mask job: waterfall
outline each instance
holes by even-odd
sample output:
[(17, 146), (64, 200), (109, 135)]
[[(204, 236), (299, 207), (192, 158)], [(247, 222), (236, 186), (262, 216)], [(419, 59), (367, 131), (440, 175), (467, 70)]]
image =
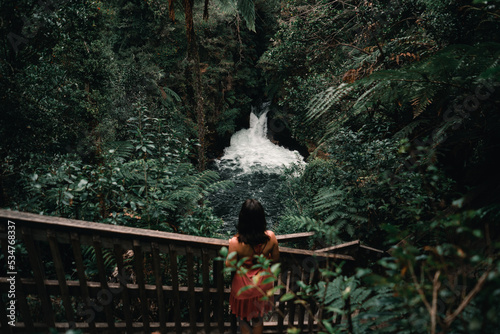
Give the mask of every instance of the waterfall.
[(271, 142), (267, 137), (267, 116), (269, 109), (269, 103), (264, 103), (258, 116), (254, 109), (250, 115), (250, 125), (248, 129), (243, 129), (235, 133), (230, 140), (230, 146), (225, 149), (223, 157), (218, 161), (219, 169), (230, 169), (241, 174), (246, 174), (259, 171), (265, 173), (279, 173), (286, 167), (294, 163), (299, 164), (304, 163), (303, 158), (297, 151), (292, 151)]
[(239, 211), (244, 200), (248, 198), (255, 198), (263, 204), (266, 214), (268, 224), (271, 229), (283, 208), (277, 193), (281, 183), (280, 176), (285, 167), (295, 164), (305, 164), (302, 156), (296, 151), (292, 151), (271, 142), (267, 136), (267, 116), (269, 109), (269, 103), (264, 103), (258, 111), (254, 107), (250, 116), (249, 128), (240, 130), (233, 135), (230, 141), (230, 146), (225, 149), (222, 158), (216, 161), (216, 168), (223, 179), (232, 181), (235, 187), (210, 196), (209, 200), (216, 216), (222, 218), (225, 223), (224, 230), (228, 233), (234, 233)]

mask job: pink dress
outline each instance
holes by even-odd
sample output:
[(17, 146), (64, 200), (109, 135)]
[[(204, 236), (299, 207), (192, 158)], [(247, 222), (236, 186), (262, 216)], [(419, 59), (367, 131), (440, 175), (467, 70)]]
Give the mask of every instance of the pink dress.
[[(236, 273), (233, 279), (231, 289), (230, 300), (231, 312), (240, 318), (250, 320), (259, 317), (272, 310), (273, 306), (273, 299), (272, 295), (268, 300), (262, 300), (262, 298), (267, 291), (273, 288), (274, 284), (275, 283), (271, 282), (263, 285), (262, 281), (266, 278), (271, 276), (270, 272), (261, 268), (251, 269), (253, 262), (251, 258), (242, 265), (248, 269), (247, 274), (242, 274)], [(252, 278), (262, 272), (266, 273), (260, 277), (257, 285), (259, 288), (254, 287), (244, 291), (240, 295), (237, 294), (240, 289), (248, 285), (254, 285)], [(260, 244), (254, 247), (255, 254), (260, 255), (265, 245)]]

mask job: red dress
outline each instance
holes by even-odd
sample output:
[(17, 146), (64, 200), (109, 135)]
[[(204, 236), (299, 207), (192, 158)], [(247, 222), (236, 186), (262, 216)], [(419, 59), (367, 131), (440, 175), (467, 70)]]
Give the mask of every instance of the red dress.
[[(274, 287), (274, 283), (272, 282), (265, 284), (262, 283), (263, 280), (271, 275), (269, 271), (262, 268), (250, 269), (253, 264), (253, 259), (248, 259), (243, 266), (249, 270), (244, 274), (236, 273), (233, 278), (230, 297), (231, 312), (240, 318), (244, 318), (250, 321), (253, 318), (261, 317), (266, 313), (272, 310), (273, 306), (273, 299), (272, 295), (268, 300), (262, 300), (263, 294)], [(259, 278), (257, 285), (260, 289), (254, 287), (244, 291), (238, 295), (238, 291), (242, 288), (248, 285), (254, 285), (252, 278), (262, 272), (266, 273)], [(258, 245), (254, 247), (255, 254), (260, 255), (265, 245)]]

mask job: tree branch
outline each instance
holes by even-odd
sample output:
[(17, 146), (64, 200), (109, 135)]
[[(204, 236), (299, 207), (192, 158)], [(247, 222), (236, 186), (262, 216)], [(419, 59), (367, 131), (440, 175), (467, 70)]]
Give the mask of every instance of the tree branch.
[(485, 273), (480, 277), (476, 285), (475, 286), (464, 299), (454, 312), (450, 315), (448, 315), (445, 319), (445, 323), (448, 327), (455, 319), (465, 308), (471, 301), (474, 297), (481, 289), (486, 281), (486, 280), (488, 276), (491, 271), (491, 267), (489, 267)]

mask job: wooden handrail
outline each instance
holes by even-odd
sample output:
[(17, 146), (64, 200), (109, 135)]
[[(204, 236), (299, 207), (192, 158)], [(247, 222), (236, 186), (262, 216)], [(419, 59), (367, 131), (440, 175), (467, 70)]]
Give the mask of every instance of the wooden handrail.
[[(193, 333), (203, 329), (205, 332), (235, 330), (235, 317), (231, 316), (228, 304), (231, 278), (222, 272), (223, 262), (216, 260), (221, 247), (228, 246), (228, 240), (195, 236), (129, 227), (112, 225), (0, 209), (0, 238), (2, 251), (6, 260), (8, 254), (7, 221), (15, 222), (17, 242), (22, 244), (28, 254), (16, 254), (16, 263), (20, 265), (16, 278), (16, 301), (22, 321), (17, 320), (17, 327), (25, 331), (39, 331), (50, 327), (61, 328), (82, 328), (91, 332), (120, 332), (140, 327), (147, 331), (174, 332), (181, 333), (188, 329)], [(293, 301), (279, 302), (279, 296), (288, 291), (298, 289), (297, 280), (308, 281), (319, 274), (317, 269), (329, 261), (346, 261), (353, 264), (354, 258), (350, 255), (280, 247), (280, 261), (282, 265), (282, 272), (279, 278), (286, 288), (276, 292), (276, 310), (281, 310), (285, 316), (276, 313), (270, 321), (276, 333), (284, 332), (288, 326), (314, 327), (314, 319), (308, 317), (301, 305), (296, 306)], [(93, 265), (83, 260), (90, 255), (81, 251), (91, 247), (98, 275), (89, 278), (85, 265)], [(279, 243), (300, 240), (313, 236), (312, 231), (278, 236)], [(116, 263), (117, 276), (111, 279), (105, 265), (111, 260)], [(0, 277), (0, 287), (9, 288), (9, 277)], [(133, 250), (131, 259), (122, 258), (127, 250)], [(2, 320), (0, 332), (9, 326)], [(38, 299), (40, 307), (29, 304)], [(6, 320), (4, 307), (1, 316)], [(57, 322), (55, 317), (67, 319)], [(40, 309), (33, 313), (33, 307)]]

